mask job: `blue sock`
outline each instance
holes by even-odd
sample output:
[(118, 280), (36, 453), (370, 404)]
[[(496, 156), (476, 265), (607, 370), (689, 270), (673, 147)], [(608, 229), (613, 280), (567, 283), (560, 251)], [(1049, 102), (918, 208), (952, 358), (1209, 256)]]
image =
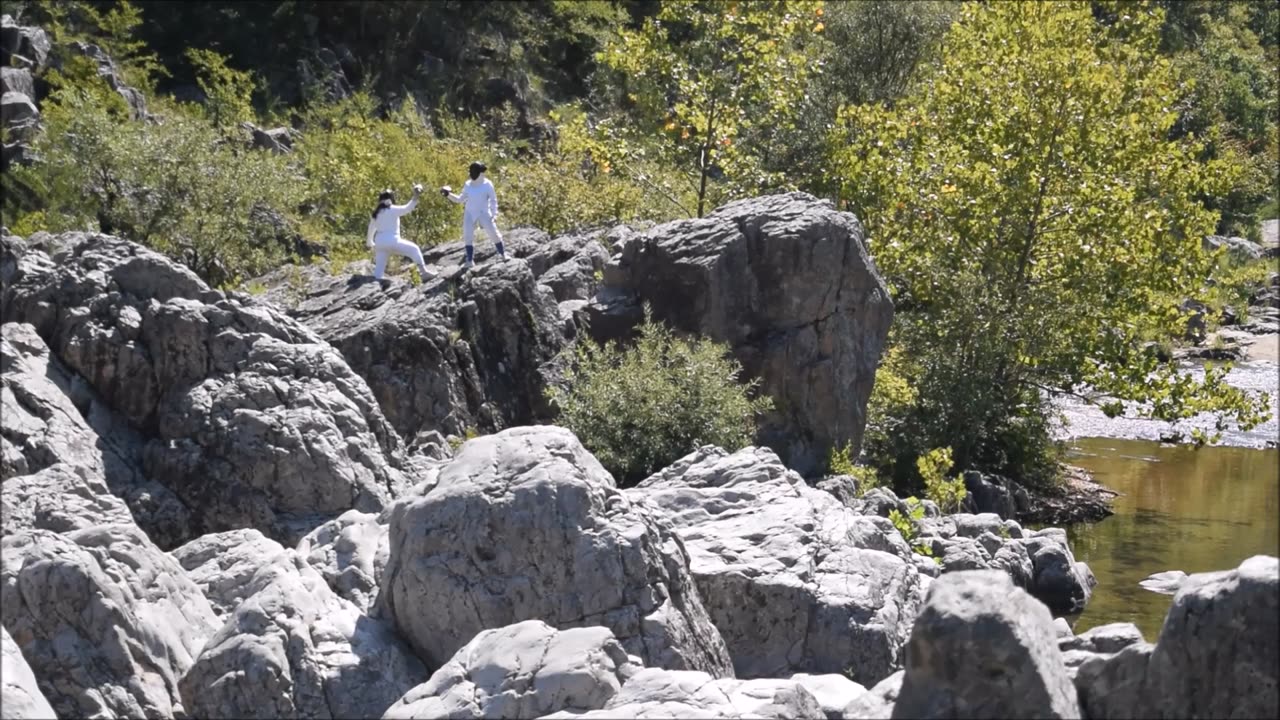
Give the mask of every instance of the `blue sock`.
[(473, 262), (474, 256), (474, 250), (473, 246), (465, 246), (465, 256), (467, 262)]
[(497, 253), (502, 257), (505, 258), (504, 246), (502, 242), (496, 242), (495, 245)]

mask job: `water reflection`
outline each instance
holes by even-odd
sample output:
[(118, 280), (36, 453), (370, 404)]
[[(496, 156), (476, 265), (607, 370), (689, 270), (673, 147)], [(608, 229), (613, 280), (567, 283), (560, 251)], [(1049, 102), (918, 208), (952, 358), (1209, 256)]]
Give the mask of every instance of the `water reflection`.
[(1085, 612), (1072, 623), (1077, 633), (1105, 623), (1126, 621), (1136, 623), (1150, 642), (1155, 640), (1172, 598), (1141, 589), (1137, 583), (1152, 574), (1167, 570), (1182, 570), (1189, 573), (1230, 569), (1254, 554), (1280, 555), (1280, 451), (1224, 447), (1163, 446), (1149, 441), (1106, 439), (1075, 440), (1071, 462), (1089, 470), (1103, 483), (1123, 494), (1114, 500), (1115, 515), (1100, 522), (1067, 527), (1074, 555), (1088, 563), (1100, 582)]

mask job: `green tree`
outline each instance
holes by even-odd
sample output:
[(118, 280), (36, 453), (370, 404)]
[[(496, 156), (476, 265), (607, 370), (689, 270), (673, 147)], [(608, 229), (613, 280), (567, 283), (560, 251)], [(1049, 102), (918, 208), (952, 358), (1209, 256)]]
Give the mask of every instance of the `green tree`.
[(667, 137), (657, 148), (671, 155), (679, 166), (693, 168), (689, 174), (699, 218), (705, 213), (710, 193), (708, 184), (713, 178), (728, 181), (731, 193), (754, 192), (781, 182), (763, 170), (773, 131), (793, 125), (799, 99), (803, 96), (811, 60), (799, 51), (798, 40), (802, 34), (821, 31), (821, 3), (773, 0), (709, 1), (687, 3), (664, 3), (656, 16), (634, 31), (625, 29), (598, 56), (598, 62), (615, 73), (610, 79), (623, 84), (625, 109), (633, 121), (633, 134), (647, 136), (662, 132)]
[(1203, 147), (1195, 138), (1168, 139), (1176, 119), (1177, 78), (1170, 61), (1157, 55), (1161, 12), (1146, 7), (1108, 25), (1095, 23), (1087, 4), (1045, 2), (968, 4), (949, 34), (940, 60), (894, 109), (875, 104), (848, 108), (837, 132), (845, 193), (867, 225), (878, 264), (891, 282), (899, 307), (894, 339), (911, 359), (917, 401), (907, 414), (913, 431), (899, 436), (885, 460), (902, 480), (923, 449), (952, 446), (956, 465), (1044, 480), (1055, 474), (1045, 394), (1098, 391), (1097, 401), (1111, 414), (1129, 410), (1172, 422), (1207, 410), (1218, 414), (1219, 430), (1232, 419), (1247, 427), (1259, 421), (1266, 402), (1225, 385), (1225, 368), (1209, 368), (1197, 382), (1143, 349), (1142, 340), (1152, 326), (1172, 330), (1181, 319), (1169, 298), (1198, 285), (1209, 267), (1199, 239), (1212, 231), (1217, 217), (1194, 199), (1230, 184), (1230, 169), (1218, 161), (1200, 162)]
[(759, 381), (739, 385), (742, 368), (737, 362), (726, 357), (727, 347), (704, 339), (685, 340), (676, 336), (667, 326), (653, 321), (646, 307), (646, 318), (634, 347), (627, 349), (616, 343), (600, 347), (584, 342), (577, 345), (576, 363), (567, 376), (565, 386), (549, 391), (561, 410), (559, 422), (576, 434), (583, 443), (621, 482), (635, 483), (707, 443), (733, 451), (750, 444), (755, 434), (757, 416), (773, 407), (769, 397), (751, 397)]

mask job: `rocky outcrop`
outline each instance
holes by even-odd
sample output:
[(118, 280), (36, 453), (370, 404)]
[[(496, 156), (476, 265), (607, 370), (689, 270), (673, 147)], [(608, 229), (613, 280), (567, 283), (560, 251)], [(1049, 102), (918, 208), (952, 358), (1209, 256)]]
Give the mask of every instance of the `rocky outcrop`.
[(140, 454), (144, 474), (170, 488), (190, 510), (193, 535), (251, 527), (290, 545), (318, 524), (351, 508), (377, 512), (405, 482), (400, 468), (401, 441), (382, 414), (367, 386), (337, 353), (310, 330), (275, 309), (246, 297), (211, 290), (188, 270), (149, 250), (110, 236), (70, 233), (60, 236), (37, 235), (32, 244), (4, 237), (4, 320), (31, 323), (57, 357), (143, 438)]
[(104, 524), (137, 522), (154, 541), (166, 547), (181, 541), (189, 530), (189, 512), (174, 494), (160, 484), (147, 480), (139, 470), (136, 455), (139, 445), (84, 383), (69, 374), (30, 325), (6, 322), (0, 329), (0, 411), (5, 419), (0, 434), (0, 476), (3, 480), (2, 510), (5, 534), (36, 528), (63, 532)]
[(32, 671), (22, 654), (20, 649), (10, 636), (7, 629), (0, 628), (0, 644), (3, 652), (0, 670), (0, 706), (6, 720), (48, 720), (56, 717), (55, 713), (39, 687)]
[(548, 426), (516, 428), (466, 442), (451, 463), (441, 468), (435, 487), (396, 503), (390, 514), (390, 553), (377, 608), (389, 616), (430, 667), (442, 665), (479, 631), (536, 618), (558, 628), (601, 626), (609, 628), (627, 650), (650, 666), (703, 670), (720, 677), (733, 674), (725, 644), (708, 617), (691, 576), (685, 548), (671, 530), (615, 489), (613, 479), (567, 430)]
[(864, 694), (850, 702), (842, 711), (842, 717), (848, 720), (878, 720), (891, 717), (899, 693), (901, 689), (905, 672), (900, 670), (875, 685)]
[(1221, 250), (1236, 263), (1243, 263), (1263, 258), (1263, 248), (1259, 245), (1244, 238), (1238, 237), (1214, 236), (1207, 236), (1202, 239), (1202, 247), (1207, 252), (1215, 252)]
[(97, 75), (116, 93), (122, 98), (132, 119), (138, 120), (148, 118), (145, 97), (141, 91), (125, 83), (122, 73), (113, 60), (102, 48), (95, 44), (78, 41), (73, 41), (57, 48), (52, 65), (60, 68), (68, 57), (85, 57), (95, 66)]
[(1228, 714), (1234, 717), (1270, 717), (1280, 705), (1276, 678), (1280, 676), (1280, 647), (1275, 640), (1280, 632), (1280, 559), (1256, 555), (1230, 571), (1189, 575), (1178, 591), (1155, 646), (1139, 642), (1132, 643), (1113, 656), (1090, 659), (1080, 666), (1075, 679), (1083, 707), (1089, 718), (1114, 718), (1135, 716), (1206, 717)]
[(365, 612), (370, 611), (389, 557), (389, 528), (377, 515), (351, 510), (319, 527), (300, 540), (297, 550), (324, 578), (333, 591)]
[(250, 580), (264, 565), (284, 551), (282, 546), (251, 528), (204, 535), (170, 552), (200, 589), (220, 618), (230, 615), (253, 590)]
[(1015, 587), (1006, 574), (990, 570), (946, 574), (932, 583), (924, 607), (913, 627), (902, 685), (893, 709), (893, 718), (1080, 718), (1075, 689), (1061, 661), (1048, 610), (1022, 590)]
[(639, 303), (650, 303), (656, 319), (729, 345), (749, 376), (761, 379), (761, 390), (773, 398), (776, 410), (761, 421), (760, 443), (774, 449), (792, 468), (806, 474), (824, 464), (830, 447), (851, 442), (856, 457), (865, 423), (865, 409), (893, 312), (888, 293), (866, 251), (863, 227), (853, 215), (835, 210), (831, 203), (800, 192), (731, 202), (702, 218), (669, 222), (625, 239), (621, 253), (604, 270), (604, 287), (588, 309), (591, 334), (601, 340), (627, 333), (639, 317)]
[(715, 679), (703, 672), (645, 669), (630, 678), (619, 692), (601, 709), (583, 713), (563, 711), (546, 716), (547, 720), (610, 720), (614, 718), (746, 718), (788, 720), (825, 720), (826, 716), (815, 698), (799, 683), (792, 680), (758, 679), (753, 680)]
[(663, 510), (687, 547), (698, 589), (733, 658), (738, 677), (785, 677), (797, 673), (848, 673), (854, 681), (871, 685), (901, 667), (901, 654), (923, 594), (910, 549), (886, 519), (856, 514), (825, 492), (808, 487), (796, 472), (788, 471), (771, 449), (748, 448), (732, 454), (707, 446), (625, 492), (635, 501)]
[(286, 551), (269, 561), (250, 580), (248, 593), (181, 680), (180, 686), (190, 717), (234, 718), (376, 718), (408, 691), (426, 678), (426, 670), (388, 626), (363, 614), (354, 606), (332, 592), (318, 573), (293, 551)]
[(804, 673), (793, 675), (790, 679), (806, 689), (812, 694), (829, 720), (842, 720), (845, 708), (868, 692), (863, 686), (840, 674), (831, 674), (813, 675)]
[[(277, 303), (339, 350), (358, 374), (366, 380), (390, 422), (406, 439), (431, 430), (462, 437), (468, 429), (490, 432), (550, 416), (544, 390), (556, 373), (555, 360), (564, 343), (559, 311), (552, 291), (538, 283), (526, 262), (488, 262), (482, 262), (459, 280), (439, 279), (417, 288), (397, 281), (385, 290), (373, 280), (368, 262), (357, 263), (338, 277), (321, 267), (287, 268), (260, 279), (268, 289), (266, 298)], [(512, 252), (528, 243), (515, 231), (508, 241)]]
[(47, 34), (42, 28), (18, 25), (10, 15), (6, 14), (0, 17), (0, 58), (5, 66), (33, 69), (40, 69), (45, 66), (52, 46)]
[(217, 627), (213, 609), (179, 564), (152, 544), (136, 525), (102, 525), (61, 534), (38, 529), (4, 537), (0, 614), (59, 717), (172, 717), (184, 710), (178, 682)]
[(413, 689), (383, 714), (387, 720), (407, 720), (435, 718), (512, 720), (538, 717), (560, 711), (583, 712), (602, 708), (618, 693), (626, 679), (643, 668), (629, 656), (607, 628), (597, 627), (557, 630), (538, 620), (530, 620), (480, 633), (462, 648), (425, 683)]

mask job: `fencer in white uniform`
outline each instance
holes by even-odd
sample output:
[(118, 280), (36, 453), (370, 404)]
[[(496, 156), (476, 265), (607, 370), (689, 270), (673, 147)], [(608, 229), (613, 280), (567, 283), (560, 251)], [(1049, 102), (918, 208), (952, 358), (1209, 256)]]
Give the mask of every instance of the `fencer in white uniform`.
[(498, 205), (493, 184), (483, 175), (487, 169), (483, 163), (473, 162), (469, 169), (470, 180), (465, 182), (461, 192), (453, 194), (448, 186), (441, 188), (441, 194), (453, 202), (464, 206), (463, 229), (463, 237), (466, 255), (465, 263), (468, 268), (474, 264), (474, 228), (478, 225), (483, 228), (494, 243), (498, 256), (506, 259), (502, 236), (495, 223), (498, 213)]
[(423, 280), (434, 275), (426, 266), (421, 250), (417, 245), (400, 237), (400, 217), (412, 211), (416, 206), (422, 189), (420, 185), (415, 185), (413, 195), (410, 201), (404, 205), (394, 205), (394, 192), (389, 189), (380, 194), (378, 206), (373, 211), (366, 238), (366, 248), (375, 250), (375, 263), (374, 278), (382, 281), (388, 259), (391, 254), (397, 254), (411, 259), (418, 267)]

